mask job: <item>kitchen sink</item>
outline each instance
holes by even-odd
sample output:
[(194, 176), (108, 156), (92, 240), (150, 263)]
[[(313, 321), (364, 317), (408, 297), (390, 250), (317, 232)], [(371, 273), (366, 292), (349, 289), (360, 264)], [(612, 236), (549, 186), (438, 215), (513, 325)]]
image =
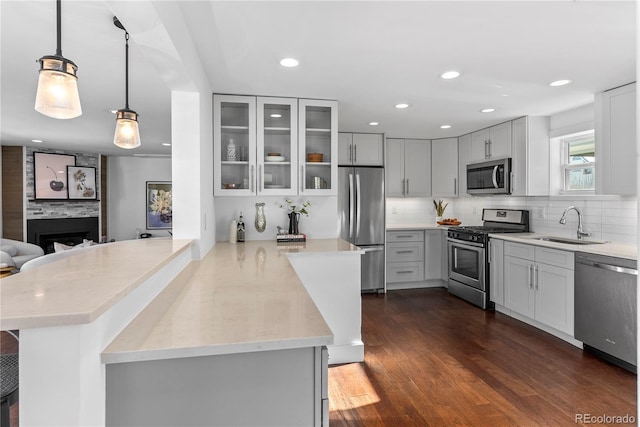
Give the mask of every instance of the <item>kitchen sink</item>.
[(584, 245), (603, 244), (608, 242), (600, 241), (588, 240), (578, 239), (559, 237), (547, 236), (542, 237), (536, 237), (531, 240), (549, 241), (548, 242), (568, 244), (580, 245)]

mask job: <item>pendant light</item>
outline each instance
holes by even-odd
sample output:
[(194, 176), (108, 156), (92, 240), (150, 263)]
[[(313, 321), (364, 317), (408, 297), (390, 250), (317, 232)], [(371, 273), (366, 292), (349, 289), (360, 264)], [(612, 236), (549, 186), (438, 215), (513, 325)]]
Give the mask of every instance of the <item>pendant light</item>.
[(114, 138), (114, 144), (120, 148), (129, 149), (138, 148), (141, 144), (138, 123), (138, 114), (129, 108), (128, 93), (128, 72), (129, 34), (118, 19), (113, 17), (114, 25), (125, 31), (125, 108), (121, 109), (116, 112), (116, 128)]
[(63, 57), (61, 49), (61, 0), (56, 0), (57, 16), (57, 46), (55, 55), (44, 56), (39, 59), (40, 67), (38, 84), (35, 105), (35, 110), (46, 116), (58, 119), (70, 119), (80, 116), (82, 112), (78, 91), (76, 74), (77, 66), (70, 60)]

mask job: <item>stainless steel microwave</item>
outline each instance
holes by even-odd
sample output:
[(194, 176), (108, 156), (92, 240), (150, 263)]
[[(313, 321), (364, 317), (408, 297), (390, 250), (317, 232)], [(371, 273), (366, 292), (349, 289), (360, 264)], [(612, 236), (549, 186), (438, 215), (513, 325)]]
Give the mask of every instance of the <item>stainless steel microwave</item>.
[(483, 161), (476, 163), (467, 164), (467, 193), (472, 194), (511, 194), (511, 158), (502, 158), (500, 159)]

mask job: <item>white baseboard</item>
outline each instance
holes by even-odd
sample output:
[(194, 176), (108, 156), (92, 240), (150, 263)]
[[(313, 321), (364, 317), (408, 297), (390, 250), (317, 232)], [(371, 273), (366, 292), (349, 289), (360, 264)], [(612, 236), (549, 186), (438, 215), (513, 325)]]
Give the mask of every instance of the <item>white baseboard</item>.
[(394, 290), (413, 289), (423, 288), (447, 287), (447, 283), (445, 280), (437, 279), (432, 279), (428, 280), (415, 282), (402, 282), (386, 283), (386, 291)]
[(329, 345), (327, 346), (329, 358), (328, 361), (329, 365), (343, 364), (345, 363), (364, 362), (364, 343), (360, 341), (346, 345)]

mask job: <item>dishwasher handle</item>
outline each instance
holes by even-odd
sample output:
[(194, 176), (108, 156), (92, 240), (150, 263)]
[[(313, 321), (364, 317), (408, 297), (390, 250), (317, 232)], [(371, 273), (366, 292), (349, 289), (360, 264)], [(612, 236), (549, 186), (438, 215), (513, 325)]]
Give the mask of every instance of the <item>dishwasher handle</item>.
[(600, 262), (592, 261), (584, 259), (579, 259), (575, 263), (591, 266), (597, 268), (611, 271), (621, 273), (633, 275), (638, 276), (638, 270), (636, 269), (624, 267), (619, 266)]

